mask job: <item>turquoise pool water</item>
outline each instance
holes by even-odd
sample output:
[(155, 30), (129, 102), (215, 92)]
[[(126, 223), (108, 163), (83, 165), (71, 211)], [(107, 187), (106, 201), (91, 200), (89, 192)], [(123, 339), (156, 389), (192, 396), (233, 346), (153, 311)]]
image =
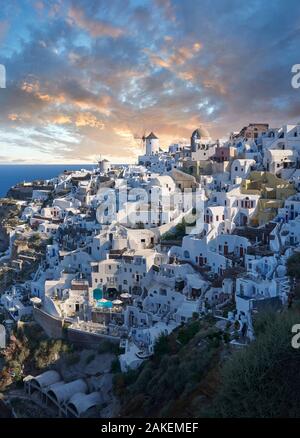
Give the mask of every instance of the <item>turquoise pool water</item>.
[(108, 308), (112, 308), (113, 306), (113, 305), (112, 301), (100, 302), (99, 300), (96, 304), (96, 307)]
[(103, 298), (103, 293), (102, 289), (98, 288), (97, 288), (93, 290), (93, 297), (95, 300), (99, 300)]

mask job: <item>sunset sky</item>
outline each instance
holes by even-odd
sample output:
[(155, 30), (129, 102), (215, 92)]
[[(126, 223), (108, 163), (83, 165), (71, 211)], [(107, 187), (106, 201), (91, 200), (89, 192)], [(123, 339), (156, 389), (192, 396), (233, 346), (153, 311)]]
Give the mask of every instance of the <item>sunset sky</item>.
[(300, 121), (300, 89), (296, 90), (291, 87), (291, 66), (300, 63), (300, 0), (245, 1), (172, 0), (0, 0), (0, 63), (5, 65), (7, 73), (7, 89), (0, 89), (0, 162), (37, 163), (87, 163), (95, 161), (101, 154), (114, 162), (133, 162), (142, 152), (139, 137), (152, 130), (157, 134), (163, 147), (180, 140), (189, 139), (192, 131), (202, 124), (209, 130), (213, 138), (221, 138), (251, 122), (268, 122), (273, 126)]

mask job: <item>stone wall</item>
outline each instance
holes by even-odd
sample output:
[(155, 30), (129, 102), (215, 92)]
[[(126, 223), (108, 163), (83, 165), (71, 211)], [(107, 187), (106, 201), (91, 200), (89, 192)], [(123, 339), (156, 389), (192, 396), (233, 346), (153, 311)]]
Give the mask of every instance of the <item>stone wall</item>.
[(102, 335), (93, 333), (84, 332), (76, 329), (68, 328), (67, 331), (67, 336), (69, 341), (75, 344), (77, 344), (91, 348), (96, 348), (104, 341), (109, 341), (114, 343), (119, 344), (120, 340), (120, 338), (110, 336), (106, 335)]
[(41, 309), (37, 308), (33, 308), (33, 316), (35, 320), (43, 329), (50, 338), (59, 339), (63, 337), (63, 319), (56, 317), (50, 315)]

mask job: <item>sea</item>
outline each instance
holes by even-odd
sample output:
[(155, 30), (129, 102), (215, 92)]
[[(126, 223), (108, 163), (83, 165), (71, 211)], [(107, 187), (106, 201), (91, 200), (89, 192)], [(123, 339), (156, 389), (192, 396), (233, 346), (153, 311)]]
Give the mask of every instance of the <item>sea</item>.
[(50, 179), (57, 176), (65, 170), (79, 170), (84, 169), (91, 170), (95, 168), (95, 164), (86, 164), (70, 165), (66, 164), (44, 165), (32, 165), (10, 164), (0, 164), (0, 198), (5, 197), (9, 189), (16, 184), (24, 181), (28, 182), (39, 179)]

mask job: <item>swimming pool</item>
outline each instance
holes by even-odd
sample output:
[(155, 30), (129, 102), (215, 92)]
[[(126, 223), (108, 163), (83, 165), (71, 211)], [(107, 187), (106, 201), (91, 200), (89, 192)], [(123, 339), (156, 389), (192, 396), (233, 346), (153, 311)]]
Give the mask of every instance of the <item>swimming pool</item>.
[(98, 288), (97, 288), (93, 290), (93, 297), (95, 300), (99, 300), (103, 298), (103, 293), (102, 289)]
[(107, 300), (107, 301), (104, 302), (100, 301), (99, 300), (96, 304), (96, 307), (101, 308), (101, 307), (104, 308), (112, 308), (113, 306), (113, 305), (112, 301)]

